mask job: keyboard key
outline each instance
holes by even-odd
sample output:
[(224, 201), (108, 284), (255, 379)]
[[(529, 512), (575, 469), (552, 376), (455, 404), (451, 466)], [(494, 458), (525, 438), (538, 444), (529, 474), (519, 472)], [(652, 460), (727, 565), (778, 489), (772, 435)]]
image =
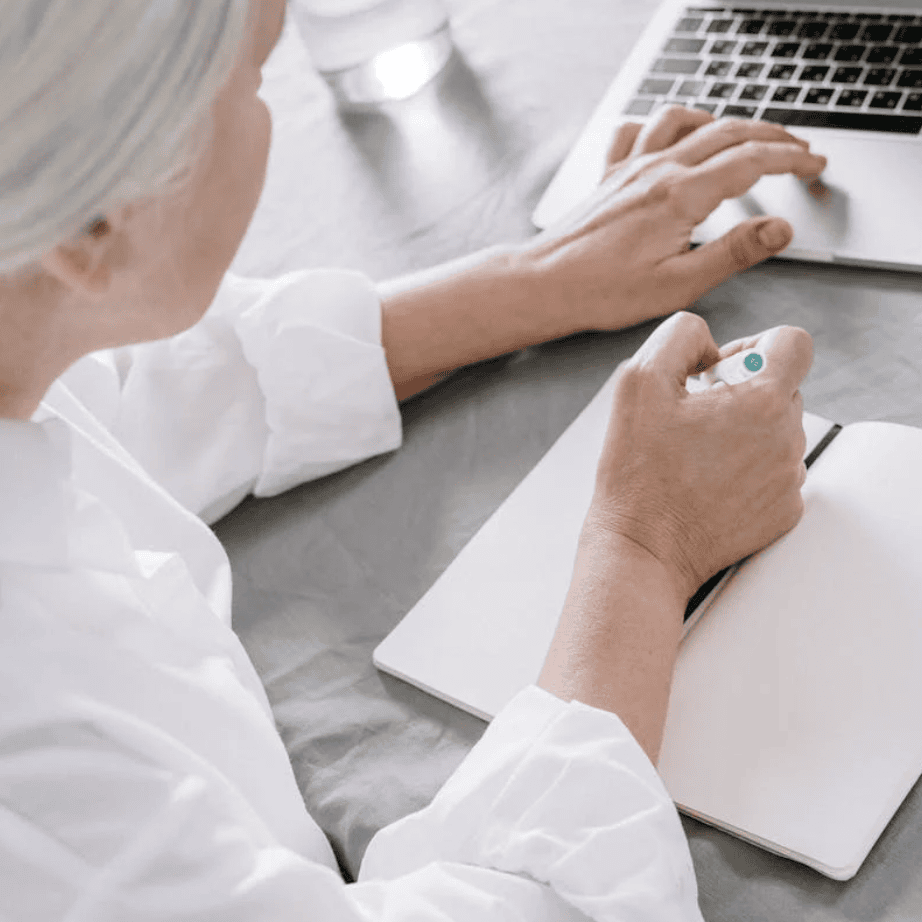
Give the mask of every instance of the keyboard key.
[(779, 86), (775, 91), (772, 100), (777, 102), (790, 103), (796, 102), (801, 90), (801, 87), (791, 86)]
[(893, 38), (894, 41), (907, 44), (919, 44), (922, 40), (922, 25), (908, 25), (899, 29)]
[(640, 95), (644, 95), (663, 96), (668, 95), (674, 84), (675, 80), (647, 79), (640, 86), (638, 91)]
[(793, 34), (797, 26), (797, 22), (793, 20), (774, 20), (769, 23), (767, 34), (771, 36), (785, 37)]
[(774, 47), (771, 53), (771, 57), (776, 58), (792, 58), (796, 57), (802, 44), (798, 42), (778, 42)]
[(708, 94), (709, 98), (727, 99), (731, 98), (736, 88), (736, 83), (715, 83)]
[(714, 19), (707, 28), (707, 32), (713, 34), (728, 33), (733, 24), (734, 20), (730, 19)]
[(802, 38), (811, 39), (819, 39), (824, 37), (829, 28), (829, 23), (821, 20), (806, 21), (797, 31), (797, 35)]
[(728, 117), (732, 117), (750, 119), (754, 118), (757, 110), (755, 107), (742, 106), (738, 105), (726, 105), (721, 116)]
[(767, 108), (760, 116), (763, 120), (791, 127), (811, 127), (862, 130), (880, 132), (912, 134), (917, 135), (922, 131), (922, 116), (910, 116), (876, 113), (854, 112), (846, 110), (818, 110)]
[(705, 85), (704, 81), (683, 81), (676, 92), (676, 96), (687, 97), (695, 97), (699, 95), (703, 92)]
[(679, 38), (672, 38), (663, 49), (666, 54), (697, 54), (701, 52), (707, 42), (703, 39)]
[(706, 76), (722, 77), (728, 75), (732, 67), (732, 61), (714, 61), (710, 63), (705, 72)]
[(909, 93), (903, 107), (904, 111), (922, 111), (922, 93), (917, 92), (913, 93)]
[(826, 87), (822, 88), (809, 88), (803, 101), (804, 104), (826, 106), (831, 102), (834, 92), (831, 88)]
[(757, 78), (761, 73), (765, 65), (755, 62), (745, 62), (740, 64), (736, 72), (735, 76), (741, 78)]
[(773, 80), (780, 80), (785, 81), (793, 79), (794, 75), (797, 70), (797, 66), (792, 64), (778, 64), (772, 67), (768, 75), (768, 79)]
[(827, 43), (813, 43), (805, 46), (802, 55), (803, 59), (814, 60), (824, 60), (828, 58), (832, 51), (834, 45)]
[(885, 86), (889, 86), (892, 82), (897, 73), (896, 69), (890, 68), (872, 68), (867, 71), (863, 82), (868, 85)]
[(657, 60), (652, 68), (653, 72), (660, 73), (693, 75), (699, 71), (702, 61), (698, 59), (676, 59), (662, 58)]
[(681, 33), (696, 33), (700, 28), (703, 22), (703, 19), (698, 17), (687, 17), (680, 20), (676, 26), (674, 31)]
[(635, 99), (629, 104), (625, 110), (625, 114), (631, 115), (642, 116), (648, 115), (652, 111), (657, 101), (653, 99)]
[(831, 79), (831, 83), (841, 83), (852, 84), (857, 83), (863, 73), (863, 68), (859, 67), (841, 67), (836, 70)]
[(922, 70), (914, 69), (916, 70), (907, 70), (902, 73), (897, 83), (898, 86), (916, 89), (917, 88), (922, 88)]
[(922, 48), (914, 48), (906, 50), (901, 58), (899, 63), (905, 66), (916, 67), (922, 65)]
[(715, 114), (718, 108), (717, 104), (703, 103), (696, 103), (693, 107), (694, 109), (701, 110), (707, 112), (711, 114)]
[(737, 47), (737, 43), (732, 41), (715, 41), (708, 50), (711, 55), (720, 55), (718, 56), (732, 55)]
[(863, 45), (842, 45), (835, 53), (834, 58), (836, 61), (847, 62), (856, 62), (861, 60), (868, 48)]
[(755, 35), (761, 32), (765, 25), (765, 20), (761, 19), (749, 19), (743, 21), (737, 31), (737, 34), (744, 34)]
[(830, 70), (830, 67), (822, 65), (809, 65), (803, 67), (798, 78), (800, 81), (813, 82), (823, 82)]
[(863, 90), (842, 90), (836, 101), (836, 106), (860, 108), (867, 97), (868, 92)]
[(869, 104), (869, 108), (893, 110), (897, 108), (902, 100), (903, 92), (885, 91), (879, 91), (874, 94)]
[(767, 85), (749, 84), (742, 89), (739, 95), (740, 100), (760, 101), (764, 98), (769, 88)]
[(867, 63), (874, 64), (890, 64), (894, 62), (899, 54), (901, 49), (896, 46), (877, 46), (870, 49), (866, 58)]
[(829, 38), (840, 41), (849, 41), (855, 38), (858, 34), (861, 28), (860, 23), (854, 22), (845, 22), (835, 24)]
[(865, 27), (860, 36), (861, 41), (877, 43), (882, 43), (888, 40), (893, 30), (893, 26), (888, 24), (872, 24)]
[(762, 56), (766, 51), (768, 47), (768, 42), (751, 41), (752, 42), (745, 42), (740, 51), (741, 56)]

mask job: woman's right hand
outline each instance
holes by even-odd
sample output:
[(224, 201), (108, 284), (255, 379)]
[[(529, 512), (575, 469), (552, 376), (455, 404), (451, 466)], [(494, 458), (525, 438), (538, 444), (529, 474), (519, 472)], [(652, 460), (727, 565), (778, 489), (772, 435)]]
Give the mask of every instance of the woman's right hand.
[[(782, 326), (718, 349), (703, 318), (681, 311), (662, 323), (635, 355), (619, 369), (612, 415), (598, 469), (596, 489), (586, 526), (640, 547), (667, 568), (686, 600), (713, 574), (771, 543), (798, 523), (804, 509), (800, 491), (805, 478), (801, 385), (812, 364), (812, 340), (803, 329)], [(685, 380), (729, 355), (757, 345), (766, 362), (759, 374), (742, 384), (717, 386), (693, 395), (685, 389)]]

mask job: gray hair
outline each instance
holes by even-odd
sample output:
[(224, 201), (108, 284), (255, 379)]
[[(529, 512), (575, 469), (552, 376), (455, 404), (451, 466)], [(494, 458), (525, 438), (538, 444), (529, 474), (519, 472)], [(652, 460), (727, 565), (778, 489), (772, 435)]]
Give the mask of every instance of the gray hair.
[(0, 0), (0, 277), (30, 266), (60, 243), (72, 239), (116, 206), (181, 187), (211, 137), (210, 111), (212, 103), (234, 67), (245, 33), (250, 0)]

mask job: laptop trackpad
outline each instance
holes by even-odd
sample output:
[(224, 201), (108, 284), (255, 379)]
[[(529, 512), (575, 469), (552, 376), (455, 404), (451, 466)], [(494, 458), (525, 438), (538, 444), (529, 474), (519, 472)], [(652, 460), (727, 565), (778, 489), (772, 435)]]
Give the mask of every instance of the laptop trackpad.
[(696, 232), (695, 239), (700, 242), (714, 239), (744, 219), (762, 215), (779, 215), (790, 221), (795, 231), (794, 241), (783, 256), (812, 259), (839, 259), (919, 266), (922, 261), (922, 236), (917, 217), (922, 188), (917, 160), (922, 151), (917, 141), (856, 137), (800, 129), (795, 133), (811, 142), (812, 149), (827, 156), (829, 161), (821, 186), (811, 190), (806, 183), (788, 175), (764, 177), (744, 197), (724, 203)]

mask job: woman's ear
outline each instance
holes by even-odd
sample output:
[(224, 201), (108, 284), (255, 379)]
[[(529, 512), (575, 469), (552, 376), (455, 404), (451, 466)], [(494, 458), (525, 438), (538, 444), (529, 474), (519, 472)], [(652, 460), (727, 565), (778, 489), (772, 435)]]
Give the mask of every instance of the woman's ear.
[(111, 253), (115, 234), (113, 224), (108, 218), (100, 218), (91, 223), (76, 240), (58, 245), (41, 259), (41, 264), (45, 271), (64, 286), (92, 300), (100, 299), (109, 291), (112, 281)]

